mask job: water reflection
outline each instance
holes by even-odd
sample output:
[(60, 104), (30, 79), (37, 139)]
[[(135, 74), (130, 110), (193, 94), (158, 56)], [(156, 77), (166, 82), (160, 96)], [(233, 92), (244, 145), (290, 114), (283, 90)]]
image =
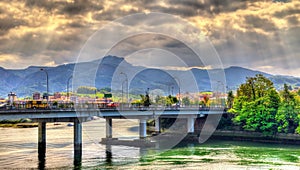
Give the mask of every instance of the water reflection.
[(112, 149), (111, 144), (107, 143), (109, 144), (106, 144), (106, 152), (105, 150), (106, 154), (106, 160), (105, 158), (106, 165), (111, 166), (112, 166)]
[(82, 161), (81, 157), (79, 158), (74, 157), (74, 163), (73, 161), (74, 169), (75, 170), (80, 170), (82, 167)]
[(44, 170), (45, 168), (46, 159), (45, 158), (45, 152), (41, 153), (39, 151), (38, 158), (38, 169), (40, 170)]

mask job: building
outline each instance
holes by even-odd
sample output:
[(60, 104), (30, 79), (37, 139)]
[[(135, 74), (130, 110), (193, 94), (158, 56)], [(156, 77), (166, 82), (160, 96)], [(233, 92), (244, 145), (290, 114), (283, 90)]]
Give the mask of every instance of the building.
[(11, 92), (8, 94), (8, 100), (10, 105), (12, 105), (14, 102), (15, 101), (17, 100), (17, 95), (15, 93)]
[(55, 92), (54, 95), (54, 99), (60, 99), (61, 98), (61, 94), (59, 92)]
[(40, 100), (40, 93), (39, 92), (35, 92), (34, 94), (33, 92), (33, 100)]

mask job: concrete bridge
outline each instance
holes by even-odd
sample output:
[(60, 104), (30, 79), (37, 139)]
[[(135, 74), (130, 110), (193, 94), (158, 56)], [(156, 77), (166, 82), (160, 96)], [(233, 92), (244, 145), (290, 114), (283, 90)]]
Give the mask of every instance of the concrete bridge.
[(46, 152), (46, 123), (53, 122), (74, 122), (74, 165), (81, 163), (82, 153), (82, 122), (88, 121), (95, 116), (106, 119), (106, 140), (113, 139), (112, 132), (112, 119), (139, 119), (139, 135), (140, 139), (145, 139), (147, 136), (147, 120), (155, 120), (155, 131), (159, 134), (161, 130), (160, 119), (165, 118), (179, 118), (187, 120), (187, 133), (194, 133), (195, 129), (195, 121), (202, 118), (202, 119), (208, 115), (212, 114), (216, 115), (225, 114), (227, 110), (222, 107), (200, 108), (178, 108), (174, 109), (170, 108), (129, 108), (117, 109), (119, 108), (111, 109), (85, 108), (65, 109), (45, 110), (31, 109), (9, 110), (0, 110), (0, 120), (13, 120), (29, 118), (34, 122), (38, 122), (38, 149), (39, 161), (44, 160)]

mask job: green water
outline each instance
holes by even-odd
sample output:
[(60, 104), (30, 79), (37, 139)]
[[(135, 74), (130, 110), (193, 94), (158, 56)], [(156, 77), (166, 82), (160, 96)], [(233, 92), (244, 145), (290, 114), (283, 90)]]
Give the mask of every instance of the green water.
[(123, 163), (116, 161), (109, 164), (104, 164), (92, 168), (109, 169), (269, 169), (288, 169), (295, 170), (300, 169), (300, 147), (296, 145), (272, 144), (252, 142), (231, 141), (215, 140), (210, 140), (203, 144), (182, 143), (172, 149), (159, 153), (154, 149), (147, 150), (145, 155), (139, 158), (138, 162), (133, 162)]
[[(83, 144), (82, 169), (133, 169), (137, 170), (144, 169), (166, 170), (185, 169), (207, 169), (211, 170), (230, 169), (271, 169), (300, 170), (300, 149), (299, 145), (286, 145), (239, 141), (209, 140), (203, 144), (193, 143), (182, 143), (171, 149), (159, 153), (155, 148), (143, 149), (136, 147), (113, 145), (111, 147), (111, 156), (107, 155), (107, 146), (99, 144), (101, 138), (105, 137), (105, 120), (98, 120), (84, 123)], [(39, 162), (37, 152), (37, 147), (38, 128), (0, 128), (0, 169), (39, 169)], [(58, 125), (48, 124), (47, 129), (47, 149), (45, 161), (45, 169), (73, 169), (73, 128), (64, 124)], [(122, 137), (120, 134), (128, 136), (133, 133), (126, 129), (128, 122), (123, 123), (114, 130), (120, 132), (119, 136)]]
[[(282, 169), (289, 167), (292, 169), (300, 167), (300, 147), (296, 145), (271, 144), (252, 142), (230, 141), (210, 140), (203, 144), (197, 144), (181, 143), (176, 147), (170, 150), (161, 153), (155, 154), (151, 154), (143, 156), (140, 160), (140, 166), (163, 165), (161, 166), (172, 165), (195, 165), (208, 164), (212, 165), (217, 164), (231, 165), (237, 167), (241, 165), (244, 167), (252, 167), (257, 166), (270, 167), (286, 167)], [(151, 153), (151, 150), (147, 152)]]

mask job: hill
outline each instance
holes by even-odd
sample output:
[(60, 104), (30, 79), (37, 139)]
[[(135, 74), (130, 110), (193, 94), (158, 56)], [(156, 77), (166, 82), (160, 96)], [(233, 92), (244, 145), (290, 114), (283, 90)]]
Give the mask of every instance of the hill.
[[(97, 69), (94, 80), (88, 80), (85, 82), (88, 86), (92, 81), (96, 80), (94, 83), (98, 89), (106, 87), (111, 87), (112, 78), (116, 69), (121, 62), (128, 70), (135, 69), (143, 70), (136, 75), (130, 82), (130, 92), (138, 94), (144, 93), (146, 89), (162, 89), (167, 94), (176, 93), (178, 90), (178, 76), (174, 79), (171, 75), (163, 71), (156, 69), (147, 69), (140, 67), (134, 66), (128, 63), (122, 58), (114, 56), (107, 56), (100, 60), (82, 63), (77, 64), (84, 67), (86, 72), (81, 74), (88, 74), (96, 71), (92, 69), (98, 68)], [(0, 97), (6, 97), (9, 92), (15, 92), (20, 97), (31, 96), (33, 92), (46, 92), (46, 77), (45, 73), (41, 71), (39, 66), (30, 66), (29, 68), (16, 70), (0, 68)], [(286, 83), (292, 86), (300, 86), (300, 78), (288, 76), (273, 75), (262, 72), (234, 66), (224, 69), (226, 78), (227, 88), (230, 90), (234, 90), (249, 77), (255, 76), (257, 74), (262, 74), (270, 79), (274, 82), (275, 87), (279, 89), (282, 88), (284, 83)], [(49, 80), (49, 91), (50, 93), (66, 91), (68, 78), (73, 74), (75, 63), (60, 65), (56, 67), (44, 67), (48, 74)], [(198, 84), (200, 91), (211, 91), (210, 82), (207, 70), (197, 69), (192, 69), (191, 71), (195, 76), (195, 80)], [(187, 71), (168, 71), (171, 73), (184, 77)], [(221, 71), (216, 69), (211, 71)]]

